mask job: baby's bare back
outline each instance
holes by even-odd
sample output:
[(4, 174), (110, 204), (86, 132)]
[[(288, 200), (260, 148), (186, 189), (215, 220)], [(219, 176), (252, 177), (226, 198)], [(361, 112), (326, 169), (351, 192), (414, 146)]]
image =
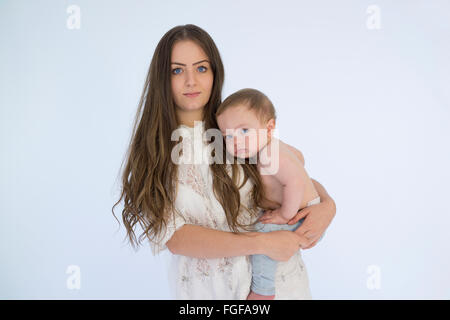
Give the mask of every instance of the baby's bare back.
[[(296, 170), (295, 175), (293, 172), (287, 173), (293, 176), (300, 176), (300, 179), (304, 182), (305, 186), (302, 200), (299, 209), (306, 207), (310, 201), (318, 197), (318, 194), (309, 176), (304, 167), (304, 159), (302, 153), (295, 148), (285, 143), (278, 139), (279, 145), (279, 156), (280, 162), (283, 162), (283, 156), (285, 161), (290, 161), (295, 164), (294, 169)], [(267, 202), (263, 202), (263, 205), (271, 209), (275, 209), (280, 207), (283, 200), (283, 186), (275, 175), (269, 175), (265, 174), (261, 176), (263, 185), (266, 196), (269, 200), (276, 203)], [(288, 170), (283, 166), (279, 166), (278, 170)], [(301, 190), (299, 190), (299, 197), (301, 197)]]

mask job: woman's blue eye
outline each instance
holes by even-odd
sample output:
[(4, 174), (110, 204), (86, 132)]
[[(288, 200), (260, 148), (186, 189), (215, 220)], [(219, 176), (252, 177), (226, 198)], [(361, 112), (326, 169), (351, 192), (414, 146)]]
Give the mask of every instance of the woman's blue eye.
[(178, 74), (181, 73), (181, 68), (176, 68), (172, 70), (173, 75), (174, 74)]
[(232, 135), (225, 135), (225, 139), (231, 139), (232, 137)]
[(207, 68), (203, 66), (199, 66), (201, 67), (198, 67), (198, 70), (203, 73), (204, 72), (206, 72)]
[(244, 128), (240, 130), (242, 130), (242, 134), (243, 132), (244, 134), (248, 132), (248, 129)]

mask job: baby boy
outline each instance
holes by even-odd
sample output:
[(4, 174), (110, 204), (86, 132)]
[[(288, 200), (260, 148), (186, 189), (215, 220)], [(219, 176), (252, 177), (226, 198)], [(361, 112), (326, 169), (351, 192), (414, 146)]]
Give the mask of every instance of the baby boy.
[[(305, 169), (302, 153), (295, 148), (274, 137), (273, 133), (276, 117), (273, 105), (266, 95), (255, 89), (242, 89), (226, 98), (216, 111), (216, 120), (225, 140), (227, 152), (236, 157), (243, 159), (247, 158), (255, 160), (263, 186), (264, 199), (260, 206), (267, 209), (256, 225), (257, 231), (266, 232), (281, 230), (294, 230), (298, 228), (304, 219), (290, 226), (286, 223), (293, 218), (300, 209), (321, 202), (312, 182)], [(247, 299), (275, 299), (275, 278), (277, 262), (264, 255), (252, 255), (250, 259), (252, 264), (252, 282), (251, 291)], [(264, 220), (271, 222), (263, 224)]]

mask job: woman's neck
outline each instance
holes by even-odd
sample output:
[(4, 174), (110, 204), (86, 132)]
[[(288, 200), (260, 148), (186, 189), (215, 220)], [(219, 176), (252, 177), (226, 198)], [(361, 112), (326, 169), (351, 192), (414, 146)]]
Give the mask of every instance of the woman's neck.
[(184, 125), (193, 128), (195, 124), (195, 121), (202, 121), (203, 119), (203, 109), (189, 111), (179, 110), (178, 108), (177, 112), (177, 116), (179, 125)]

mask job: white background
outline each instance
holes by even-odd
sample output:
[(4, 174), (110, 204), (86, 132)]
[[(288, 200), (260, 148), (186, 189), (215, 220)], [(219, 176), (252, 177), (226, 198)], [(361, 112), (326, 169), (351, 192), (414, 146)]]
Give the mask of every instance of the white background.
[[(111, 208), (119, 196), (119, 170), (131, 133), (131, 128), (153, 51), (163, 34), (176, 25), (192, 23), (204, 28), (216, 42), (225, 66), (224, 98), (238, 89), (251, 86), (265, 92), (277, 108), (279, 137), (303, 151), (309, 174), (324, 185), (337, 204), (337, 214), (324, 239), (314, 248), (303, 252), (314, 299), (450, 299), (449, 139), (450, 133), (450, 2), (446, 1), (135, 1), (4, 1), (0, 3), (0, 121), (1, 135), (0, 299), (165, 299), (170, 297), (167, 283), (166, 256), (153, 257), (147, 245), (135, 253), (123, 239), (126, 231), (112, 217)], [(66, 269), (71, 265), (79, 266), (81, 273), (81, 289), (68, 290)], [(69, 5), (77, 5), (81, 11), (81, 29), (67, 29)], [(380, 9), (381, 29), (369, 29), (366, 24), (372, 15), (366, 11), (371, 4)]]

